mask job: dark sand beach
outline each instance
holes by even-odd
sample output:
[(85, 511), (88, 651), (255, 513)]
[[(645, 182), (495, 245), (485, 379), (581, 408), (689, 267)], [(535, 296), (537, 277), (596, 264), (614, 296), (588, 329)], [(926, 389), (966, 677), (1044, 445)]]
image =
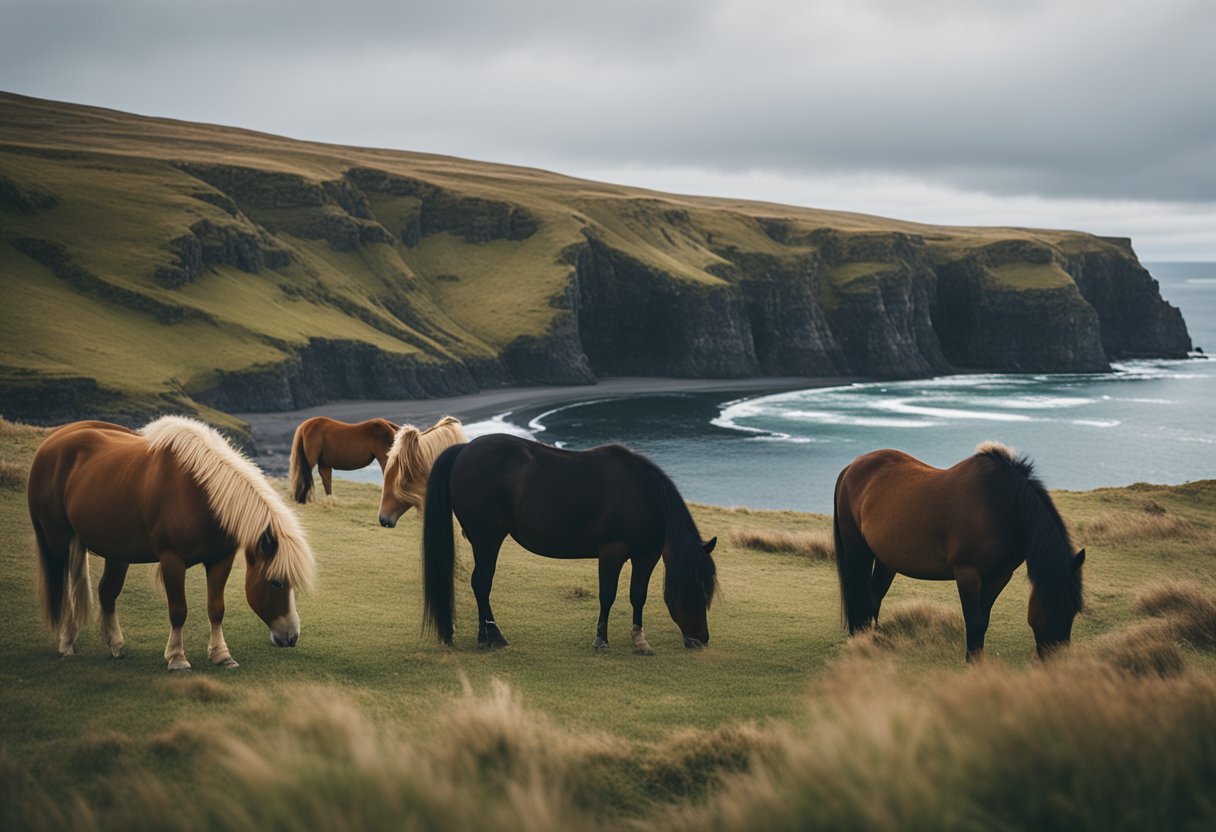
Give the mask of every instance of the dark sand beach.
[(287, 471), (291, 438), (299, 423), (313, 416), (325, 416), (347, 422), (383, 417), (398, 423), (429, 425), (444, 415), (453, 415), (466, 422), (484, 419), (499, 413), (542, 403), (557, 404), (591, 398), (607, 398), (656, 393), (733, 391), (772, 392), (849, 384), (857, 379), (842, 377), (775, 377), (732, 379), (693, 379), (650, 377), (615, 377), (601, 379), (596, 385), (509, 387), (450, 397), (406, 400), (353, 400), (334, 402), (294, 411), (235, 414), (250, 424), (258, 454), (257, 461), (269, 474), (280, 475)]

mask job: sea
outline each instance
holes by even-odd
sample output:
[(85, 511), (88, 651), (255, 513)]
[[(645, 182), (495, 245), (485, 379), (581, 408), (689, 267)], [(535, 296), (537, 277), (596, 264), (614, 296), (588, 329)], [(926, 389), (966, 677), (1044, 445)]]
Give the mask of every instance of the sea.
[[(597, 398), (592, 387), (585, 400), (527, 407), (465, 425), (470, 436), (503, 431), (574, 450), (619, 442), (649, 457), (666, 470), (687, 500), (716, 505), (831, 513), (834, 483), (841, 469), (858, 455), (878, 448), (896, 448), (943, 468), (969, 455), (980, 441), (998, 440), (1031, 457), (1042, 480), (1052, 489), (1081, 490), (1143, 482), (1175, 484), (1216, 477), (1216, 263), (1148, 263), (1164, 297), (1181, 309), (1194, 344), (1213, 354), (1194, 353), (1188, 360), (1139, 360), (1118, 363), (1106, 374), (962, 374), (899, 382), (868, 382), (800, 390), (662, 394)], [(379, 481), (376, 467), (347, 475)]]

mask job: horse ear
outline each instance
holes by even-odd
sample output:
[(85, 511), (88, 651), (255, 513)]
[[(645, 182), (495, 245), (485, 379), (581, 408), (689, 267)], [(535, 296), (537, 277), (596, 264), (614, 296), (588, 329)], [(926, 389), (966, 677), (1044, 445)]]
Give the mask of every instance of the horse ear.
[(711, 554), (716, 546), (717, 540), (716, 536), (703, 544), (703, 549), (706, 554)]
[(1075, 570), (1079, 570), (1084, 563), (1086, 555), (1085, 549), (1083, 547), (1074, 557), (1072, 567)]
[(264, 557), (268, 560), (274, 557), (278, 550), (278, 541), (270, 529), (267, 529), (260, 538), (259, 543), (260, 550)]

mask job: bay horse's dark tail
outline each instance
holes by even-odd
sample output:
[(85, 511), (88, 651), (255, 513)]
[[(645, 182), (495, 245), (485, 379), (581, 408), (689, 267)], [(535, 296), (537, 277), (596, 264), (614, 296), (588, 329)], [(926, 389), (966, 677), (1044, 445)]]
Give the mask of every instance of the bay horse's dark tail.
[(869, 627), (874, 619), (874, 599), (872, 587), (874, 556), (862, 537), (843, 493), (843, 482), (848, 466), (840, 474), (835, 488), (833, 526), (835, 549), (835, 558), (839, 579), (844, 623), (848, 632), (852, 634)]
[(304, 444), (304, 423), (296, 428), (293, 440), (290, 459), (290, 480), (292, 484), (295, 500), (299, 503), (303, 504), (307, 502), (314, 488), (314, 482), (312, 474), (312, 465), (306, 454)]
[(445, 644), (452, 644), (454, 625), (454, 581), (455, 549), (450, 482), (452, 468), (459, 453), (466, 447), (467, 443), (454, 445), (444, 450), (434, 461), (428, 479), (424, 510), (423, 542), (424, 614), (423, 631), (434, 631)]

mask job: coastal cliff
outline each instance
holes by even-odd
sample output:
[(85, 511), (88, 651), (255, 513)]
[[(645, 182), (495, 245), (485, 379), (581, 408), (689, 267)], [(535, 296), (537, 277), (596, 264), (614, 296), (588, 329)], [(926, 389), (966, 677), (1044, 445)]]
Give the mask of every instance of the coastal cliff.
[(45, 422), (91, 416), (130, 422), (167, 409), (203, 413), (295, 409), (338, 399), (431, 397), (514, 384), (589, 384), (610, 375), (736, 378), (771, 375), (913, 377), (955, 371), (1096, 372), (1125, 357), (1184, 357), (1191, 346), (1184, 321), (1137, 260), (1129, 241), (1063, 231), (929, 226), (852, 214), (719, 199), (672, 196), (563, 177), (546, 172), (417, 154), (325, 146), (226, 128), (147, 118), (0, 94), (0, 269), (5, 274), (0, 409), (5, 417)]

